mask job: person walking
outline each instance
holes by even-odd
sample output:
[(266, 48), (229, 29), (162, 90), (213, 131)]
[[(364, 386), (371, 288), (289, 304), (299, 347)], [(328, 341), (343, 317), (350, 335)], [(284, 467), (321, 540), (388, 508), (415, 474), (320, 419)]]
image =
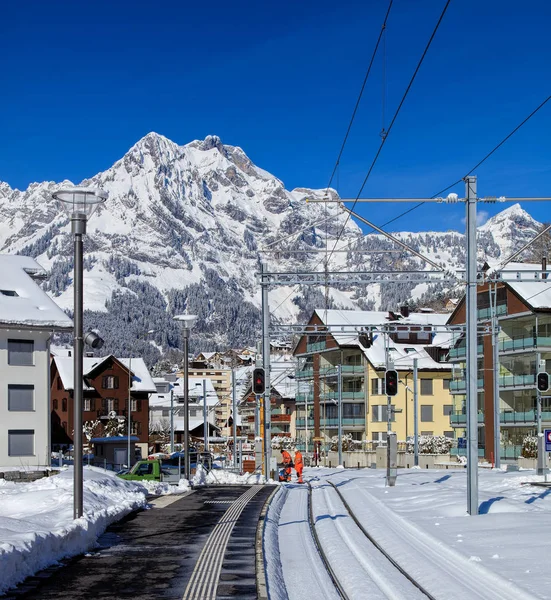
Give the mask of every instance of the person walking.
[(284, 480), (288, 482), (292, 481), (291, 480), (291, 472), (292, 460), (291, 456), (289, 452), (282, 448), (281, 451), (284, 468)]
[(295, 453), (294, 462), (295, 468), (297, 475), (297, 482), (300, 483), (304, 483), (303, 480), (302, 476), (303, 470), (303, 458), (301, 452), (297, 449)]

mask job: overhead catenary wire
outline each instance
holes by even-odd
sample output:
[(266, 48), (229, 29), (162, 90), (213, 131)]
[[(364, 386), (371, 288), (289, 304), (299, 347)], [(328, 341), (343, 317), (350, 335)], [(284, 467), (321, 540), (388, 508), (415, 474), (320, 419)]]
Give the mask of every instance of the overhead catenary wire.
[[(447, 1), (428, 41), (425, 48), (399, 104), (382, 139), (378, 149), (359, 190), (355, 199), (351, 210), (354, 210), (356, 204), (374, 168), (391, 131), (411, 88), (420, 69), (448, 8), (451, 0)], [(346, 217), (345, 222), (337, 236), (334, 247), (334, 249), (344, 231), (351, 216), (350, 213)], [(330, 260), (332, 253), (329, 253)]]
[[(551, 95), (550, 95), (542, 102), (508, 134), (495, 146), (461, 178), (436, 193), (430, 197), (435, 198), (440, 196), (445, 192), (463, 182), (466, 177), (470, 175), (487, 160), (506, 142), (520, 129), (541, 109), (551, 100)], [(385, 227), (391, 223), (399, 219), (415, 210), (425, 203), (421, 202), (405, 211), (380, 226)]]

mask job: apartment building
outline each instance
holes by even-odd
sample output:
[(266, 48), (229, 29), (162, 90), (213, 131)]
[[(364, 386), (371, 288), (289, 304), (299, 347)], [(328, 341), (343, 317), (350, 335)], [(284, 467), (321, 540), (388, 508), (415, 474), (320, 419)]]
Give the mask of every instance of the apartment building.
[[(518, 281), (479, 285), (477, 292), (477, 317), (479, 325), (490, 325), (492, 314), (495, 309), (499, 325), (498, 342), (498, 362), (494, 364), (493, 357), (492, 334), (479, 335), (477, 342), (478, 368), (478, 394), (479, 456), (492, 461), (494, 449), (494, 388), (496, 376), (499, 392), (500, 436), (501, 458), (517, 458), (521, 452), (523, 440), (526, 435), (537, 435), (537, 400), (536, 375), (540, 370), (551, 372), (551, 281), (522, 272), (541, 269), (540, 264), (510, 263), (506, 269), (518, 271)], [(466, 417), (466, 395), (465, 372), (466, 350), (464, 336), (457, 336), (450, 351), (450, 359), (455, 365), (451, 389), (453, 400), (452, 424), (458, 438), (465, 438)], [(541, 414), (543, 428), (551, 428), (551, 391), (541, 393)], [(449, 320), (450, 324), (465, 324), (465, 298), (462, 298)]]
[[(433, 332), (432, 325), (444, 325), (448, 316), (430, 312), (410, 313), (404, 308), (402, 313), (367, 311), (315, 310), (308, 325), (339, 326), (338, 331), (302, 336), (293, 352), (300, 361), (297, 371), (296, 422), (297, 437), (311, 446), (313, 438), (329, 440), (338, 433), (338, 364), (341, 372), (342, 410), (342, 431), (357, 441), (384, 442), (387, 428), (387, 398), (384, 392), (384, 376), (388, 364), (398, 371), (400, 383), (398, 394), (392, 398), (391, 428), (401, 441), (414, 434), (413, 385), (413, 358), (417, 359), (418, 368), (419, 402), (418, 426), (420, 434), (453, 436), (450, 420), (452, 401), (449, 389), (451, 377), (451, 366), (446, 360), (449, 348), (449, 334)], [(393, 324), (396, 330), (388, 334), (361, 332), (361, 326), (383, 326)]]
[(70, 332), (73, 328), (72, 320), (41, 290), (36, 281), (45, 278), (46, 273), (34, 259), (24, 256), (0, 255), (0, 271), (2, 275), (0, 286), (0, 384), (0, 466), (11, 467), (29, 467), (42, 468), (50, 465), (50, 341), (53, 332)]

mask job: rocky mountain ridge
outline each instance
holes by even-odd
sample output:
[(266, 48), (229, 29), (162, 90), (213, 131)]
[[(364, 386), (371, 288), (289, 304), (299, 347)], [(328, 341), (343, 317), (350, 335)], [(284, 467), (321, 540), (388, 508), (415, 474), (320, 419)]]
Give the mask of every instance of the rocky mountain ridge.
[[(308, 203), (307, 198), (322, 198), (326, 190), (296, 189), (288, 192), (280, 180), (253, 164), (240, 147), (224, 145), (216, 135), (181, 146), (152, 132), (138, 142), (109, 169), (79, 183), (102, 188), (110, 194), (107, 202), (91, 217), (85, 239), (85, 305), (87, 323), (99, 328), (107, 342), (104, 349), (126, 355), (137, 346), (136, 335), (153, 327), (155, 344), (142, 347), (151, 363), (158, 351), (180, 347), (179, 332), (170, 315), (186, 310), (199, 315), (194, 345), (205, 350), (254, 342), (259, 332), (260, 289), (255, 277), (264, 259), (273, 271), (321, 270), (327, 244), (330, 249), (344, 226), (338, 247), (352, 251), (333, 254), (330, 270), (404, 270), (428, 268), (425, 262), (405, 252), (379, 253), (367, 251), (396, 250), (394, 243), (377, 234), (366, 234), (334, 204)], [(30, 254), (51, 273), (44, 286), (58, 304), (70, 312), (73, 302), (72, 283), (73, 253), (69, 219), (50, 195), (55, 189), (73, 184), (67, 181), (35, 183), (23, 192), (0, 182), (0, 252)], [(418, 300), (447, 291), (440, 285), (403, 283), (331, 288), (327, 297), (331, 307), (374, 309), (394, 308), (406, 299)], [(479, 229), (479, 259), (502, 258), (534, 236), (540, 225), (517, 205), (505, 209)], [(463, 268), (465, 257), (464, 235), (456, 232), (401, 233), (395, 235), (424, 255), (451, 270)], [(269, 301), (274, 318), (289, 322), (304, 319), (312, 308), (326, 305), (325, 290), (303, 286), (272, 289)], [(290, 248), (308, 251), (303, 254), (284, 252)]]

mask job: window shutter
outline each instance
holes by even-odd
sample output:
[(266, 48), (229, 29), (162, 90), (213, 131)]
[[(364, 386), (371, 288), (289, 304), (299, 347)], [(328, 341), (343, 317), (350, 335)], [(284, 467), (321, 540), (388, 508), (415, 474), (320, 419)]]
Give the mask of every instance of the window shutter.
[(141, 412), (142, 408), (142, 403), (141, 399), (138, 399), (137, 402), (137, 412)]
[(114, 400), (114, 409), (117, 413), (119, 409), (119, 400), (120, 399), (116, 398)]
[(119, 387), (119, 380), (118, 376), (114, 376), (113, 378), (114, 382), (114, 389), (118, 389)]
[(93, 399), (90, 399), (90, 409), (91, 411), (95, 411), (96, 410), (95, 405), (95, 398), (91, 398)]
[(108, 377), (104, 376), (102, 378), (102, 388), (105, 389), (106, 389), (107, 385), (107, 378)]
[(105, 411), (107, 410), (107, 400), (106, 398), (102, 398), (101, 401), (102, 410)]

